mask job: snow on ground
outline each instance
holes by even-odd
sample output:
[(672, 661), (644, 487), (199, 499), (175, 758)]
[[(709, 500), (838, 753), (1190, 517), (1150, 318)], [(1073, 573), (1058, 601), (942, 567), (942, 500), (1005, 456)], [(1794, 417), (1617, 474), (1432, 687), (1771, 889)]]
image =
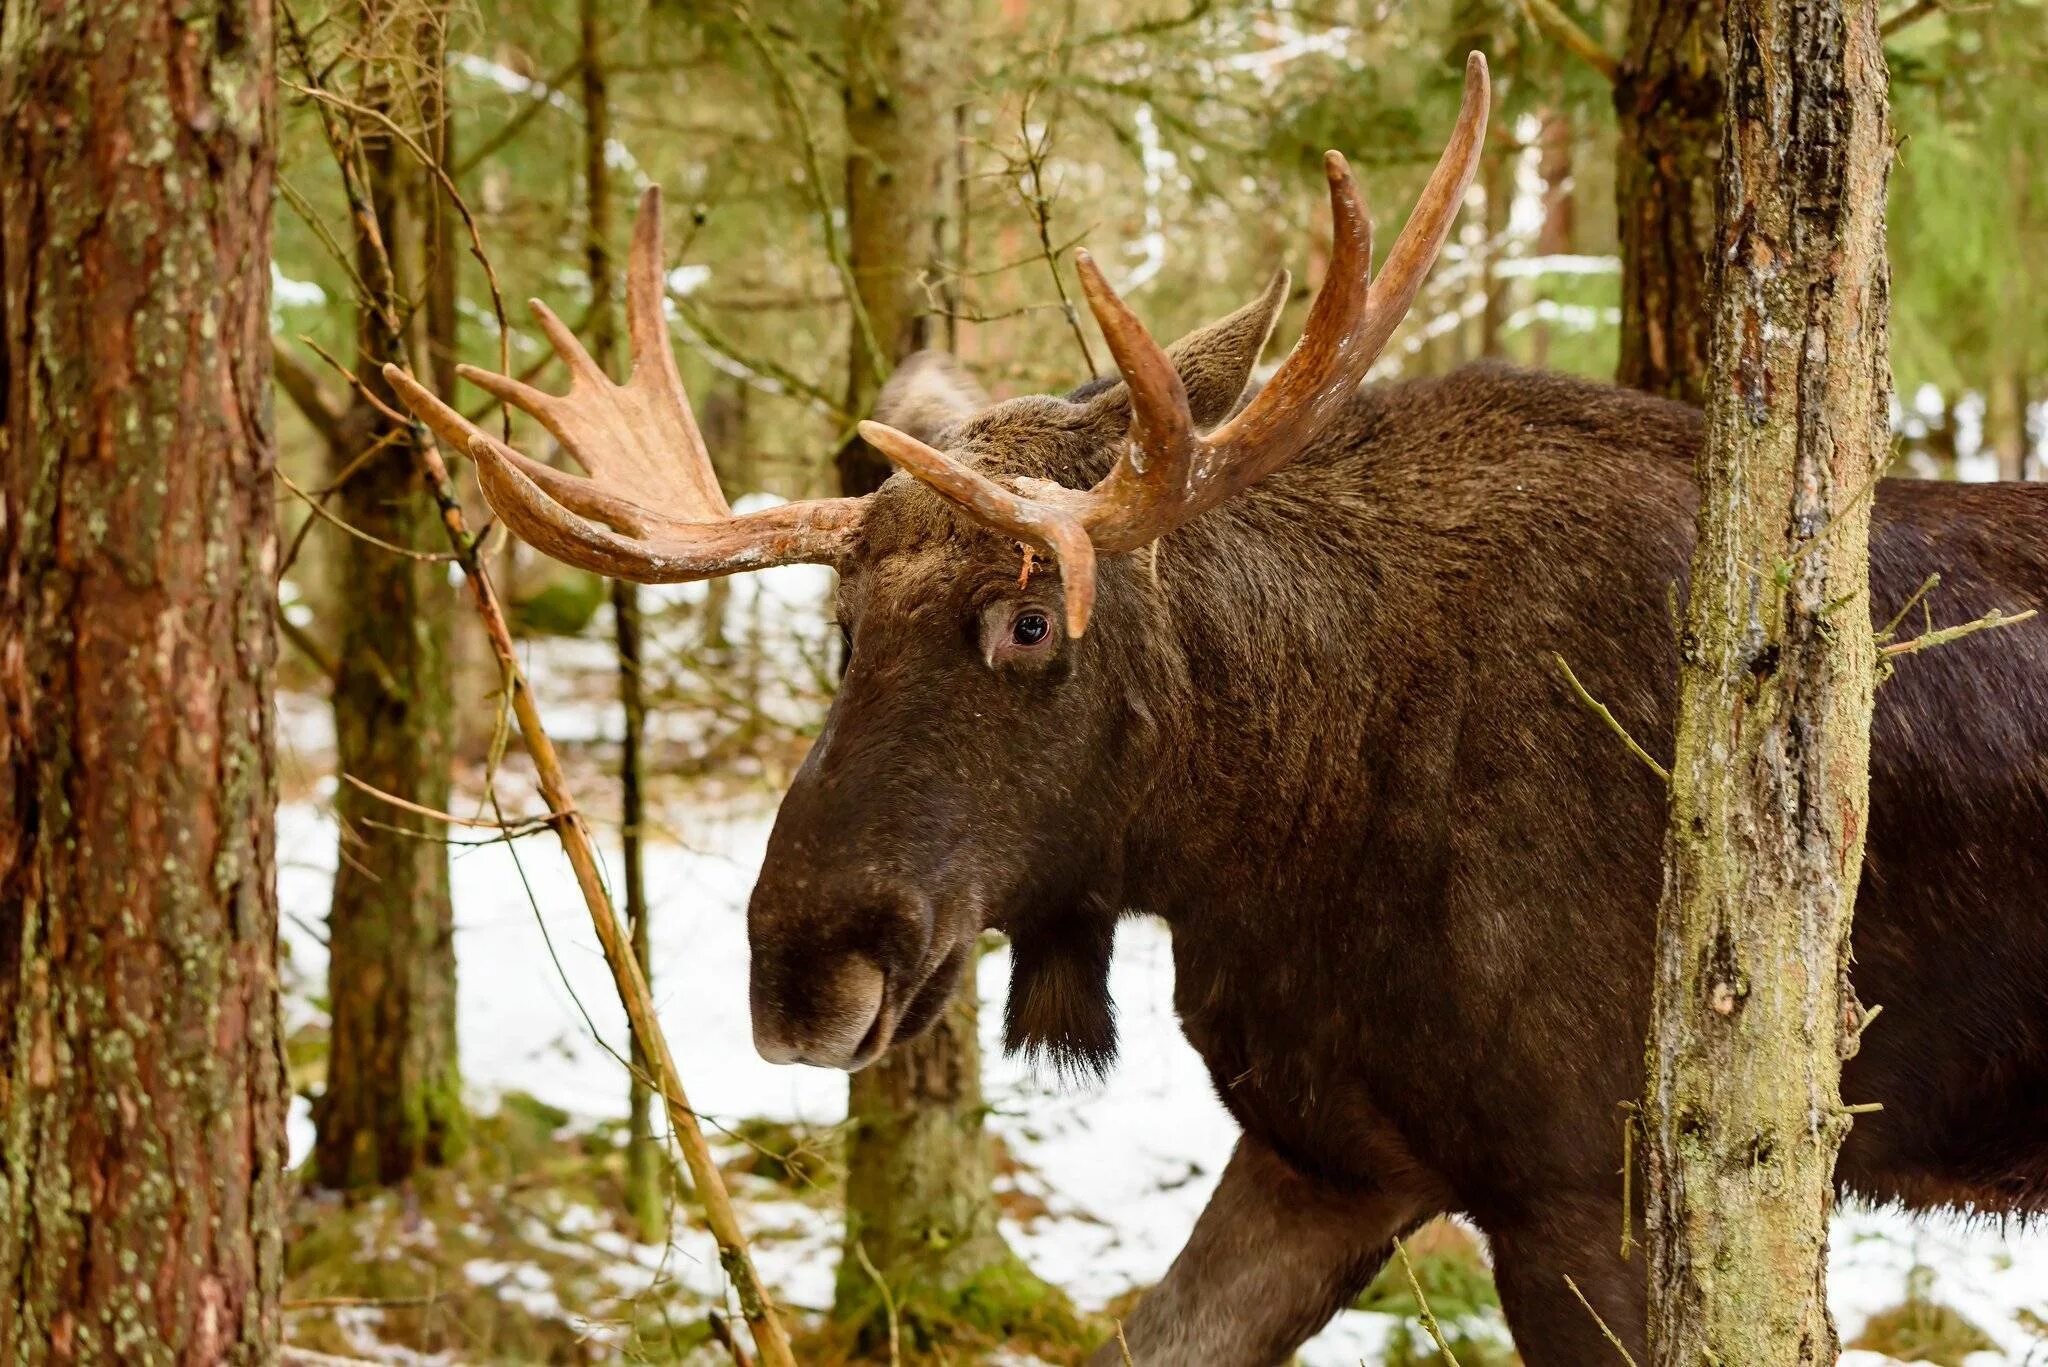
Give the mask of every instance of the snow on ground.
[[(992, 1123), (1027, 1169), (1026, 1188), (1050, 1203), (1052, 1215), (1005, 1231), (1034, 1268), (1091, 1307), (1162, 1274), (1212, 1188), (1235, 1136), (1171, 1010), (1171, 951), (1163, 927), (1135, 919), (1121, 929), (1112, 977), (1123, 1043), (1117, 1069), (1103, 1085), (1070, 1089), (1000, 1055), (997, 1038), (1008, 969), (1007, 950), (985, 955), (980, 980)], [(593, 1121), (621, 1113), (626, 1073), (612, 1053), (626, 1041), (624, 1019), (567, 865), (549, 837), (454, 852), (462, 1069), (480, 1101), (515, 1087)], [(753, 1051), (747, 1017), (744, 905), (773, 814), (764, 803), (750, 810), (670, 814), (689, 846), (659, 845), (648, 851), (655, 993), (692, 1102), (714, 1125), (756, 1116), (828, 1126), (844, 1118), (845, 1080), (840, 1074), (763, 1063)], [(1916, 1260), (1939, 1270), (1934, 1294), (1965, 1312), (2008, 1349), (1971, 1363), (2020, 1362), (2042, 1345), (2014, 1323), (2020, 1309), (2048, 1314), (2048, 1231), (2002, 1231), (1986, 1222), (1916, 1222), (1892, 1211), (1851, 1211), (1837, 1221), (1832, 1289), (1846, 1339), (1870, 1313), (1896, 1303)], [(324, 949), (311, 932), (324, 918), (335, 847), (333, 824), (314, 804), (290, 803), (279, 815), (280, 892), (294, 972), (313, 984), (324, 979)], [(747, 1208), (751, 1223), (802, 1230), (800, 1237), (763, 1243), (762, 1269), (791, 1305), (814, 1308), (829, 1303), (835, 1239), (810, 1208), (788, 1202)], [(1391, 1321), (1352, 1312), (1319, 1337), (1303, 1357), (1310, 1364), (1355, 1364), (1377, 1352)], [(715, 1255), (701, 1235), (684, 1235), (671, 1267), (710, 1294), (720, 1285)], [(294, 1162), (310, 1147), (310, 1126), (300, 1106), (293, 1119)]]

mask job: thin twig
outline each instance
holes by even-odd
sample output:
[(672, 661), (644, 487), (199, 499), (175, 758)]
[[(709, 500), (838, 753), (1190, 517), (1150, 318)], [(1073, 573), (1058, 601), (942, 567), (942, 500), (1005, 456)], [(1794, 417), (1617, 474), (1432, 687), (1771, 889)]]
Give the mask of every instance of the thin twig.
[(373, 392), (357, 374), (309, 335), (301, 334), (297, 340), (310, 349), (347, 381), (353, 390), (388, 420), (409, 432), (411, 424), (408, 418)]
[(854, 1247), (857, 1260), (876, 1286), (882, 1298), (887, 1320), (890, 1367), (900, 1367), (900, 1330), (897, 1310), (893, 1295), (885, 1280), (867, 1253), (862, 1241), (856, 1239)]
[(438, 563), (453, 562), (457, 558), (452, 552), (431, 552), (414, 550), (382, 539), (349, 523), (327, 510), (317, 498), (297, 484), (280, 469), (274, 471), (275, 477), (292, 493), (302, 500), (315, 515), (353, 536), (388, 552), (419, 561)]
[(1134, 1367), (1133, 1357), (1126, 1338), (1123, 1324), (1120, 1319), (1115, 1326), (1116, 1338), (1124, 1367)]
[(1593, 1307), (1570, 1276), (1566, 1275), (1564, 1279), (1568, 1287), (1593, 1319), (1603, 1335), (1621, 1357), (1627, 1367), (1636, 1367), (1635, 1361), (1624, 1344)]
[(1668, 785), (1670, 781), (1669, 771), (1643, 748), (1628, 732), (1607, 707), (1596, 699), (1585, 689), (1561, 654), (1552, 652), (1553, 661), (1582, 704), (1595, 714), (1622, 740), (1626, 747)]
[(566, 818), (570, 813), (556, 812), (511, 820), (492, 818), (466, 818), (413, 802), (380, 789), (351, 774), (343, 774), (342, 779), (353, 787), (391, 806), (444, 823), (470, 828), (506, 831), (544, 828)]
[(1081, 351), (1091, 380), (1098, 373), (1077, 309), (1067, 292), (1051, 233), (1051, 212), (1053, 197), (1046, 193), (1044, 182), (1045, 164), (1050, 151), (1050, 131), (1033, 137), (1030, 119), (1032, 104), (1038, 92), (1034, 90), (1027, 93), (1019, 108), (1019, 145), (1022, 153), (1021, 164), (1028, 176), (1029, 190), (1024, 189), (1025, 177), (1017, 176), (1018, 191), (1035, 225), (1042, 258), (1045, 262), (1060, 303), (1060, 307)]
[(371, 106), (360, 105), (320, 88), (286, 81), (281, 84), (317, 101), (325, 101), (358, 117), (367, 117), (379, 123), (434, 176), (465, 225), (473, 255), (484, 271), (498, 330), (501, 374), (510, 371), (510, 326), (495, 268), (484, 246), (475, 218), (445, 166), (384, 111)]
[(1394, 1247), (1403, 1267), (1411, 1292), (1415, 1299), (1420, 1320), (1445, 1361), (1452, 1367), (1460, 1367), (1459, 1361), (1450, 1347), (1434, 1314), (1428, 1304), (1403, 1241), (1396, 1237)]
[(1891, 619), (1875, 634), (1875, 638), (1880, 644), (1890, 641), (1900, 624), (1913, 607), (1941, 583), (1941, 575), (1937, 571), (1930, 573), (1917, 589), (1901, 606)]
[(1980, 618), (1959, 625), (1930, 631), (1906, 641), (1880, 646), (1878, 653), (1880, 658), (1888, 661), (1916, 654), (1986, 630), (2014, 626), (2038, 616), (2036, 609), (2030, 609), (2014, 614), (2008, 614), (1999, 609), (1992, 609)]
[(841, 281), (864, 352), (877, 384), (886, 378), (887, 360), (864, 302), (853, 266), (839, 235), (836, 208), (828, 193), (817, 144), (804, 104), (787, 71), (773, 50), (749, 4), (736, 2), (729, 6), (766, 66), (789, 119), (794, 126), (805, 166), (805, 184), (810, 191), (828, 254)]

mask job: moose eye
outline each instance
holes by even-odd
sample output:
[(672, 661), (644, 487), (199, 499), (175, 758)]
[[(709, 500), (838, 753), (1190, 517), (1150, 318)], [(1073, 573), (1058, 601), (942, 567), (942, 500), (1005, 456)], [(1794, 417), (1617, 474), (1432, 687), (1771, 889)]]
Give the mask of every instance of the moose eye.
[(1049, 635), (1050, 627), (1047, 617), (1040, 612), (1028, 612), (1018, 616), (1012, 624), (1011, 633), (1012, 640), (1017, 646), (1034, 647), (1043, 642)]

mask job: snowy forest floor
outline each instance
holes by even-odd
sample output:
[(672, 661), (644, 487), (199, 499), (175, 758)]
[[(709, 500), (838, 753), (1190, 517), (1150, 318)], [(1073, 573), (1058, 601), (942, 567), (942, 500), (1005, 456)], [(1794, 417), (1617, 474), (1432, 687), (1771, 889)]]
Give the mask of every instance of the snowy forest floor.
[[(297, 1344), (396, 1362), (730, 1361), (704, 1341), (708, 1310), (731, 1306), (713, 1244), (686, 1199), (675, 1205), (670, 1243), (638, 1243), (621, 1206), (625, 1022), (568, 868), (551, 836), (453, 850), (461, 1067), (476, 1120), (472, 1151), (453, 1173), (352, 1206), (311, 1191), (298, 1201), (291, 1232), (288, 1331)], [(1132, 919), (1120, 930), (1112, 978), (1122, 1047), (1114, 1073), (1101, 1085), (1070, 1087), (1001, 1056), (998, 1041), (1008, 950), (993, 946), (979, 967), (986, 1083), (1002, 1157), (999, 1191), (1007, 1238), (1033, 1269), (1107, 1326), (1132, 1293), (1163, 1274), (1218, 1177), (1236, 1133), (1173, 1016), (1170, 941), (1159, 923)], [(840, 1227), (833, 1157), (847, 1086), (841, 1074), (764, 1064), (753, 1051), (747, 1015), (744, 906), (773, 815), (773, 788), (757, 779), (737, 793), (666, 780), (655, 787), (658, 836), (647, 853), (655, 997), (692, 1102), (714, 1134), (762, 1268), (783, 1305), (814, 1325), (831, 1301)], [(1952, 1364), (2048, 1363), (2048, 1231), (1857, 1208), (1837, 1217), (1830, 1290), (1845, 1342), (1890, 1350), (1850, 1352), (1851, 1367), (1920, 1359)], [(296, 1100), (290, 1129), (294, 1164), (311, 1149), (309, 1105), (324, 1059), (324, 925), (336, 848), (324, 699), (292, 694), (281, 700), (285, 796), (277, 833)], [(607, 836), (609, 868), (619, 868), (610, 776), (616, 720), (602, 703), (601, 654), (588, 642), (549, 642), (535, 683), (577, 762), (579, 799)], [(1467, 1367), (1513, 1362), (1476, 1241), (1452, 1227), (1420, 1236), (1415, 1248), (1426, 1294)], [(1331, 1367), (1432, 1361), (1404, 1282), (1385, 1279), (1305, 1348), (1301, 1361)], [(1075, 1344), (954, 1352), (953, 1361), (1074, 1361)], [(538, 810), (516, 758), (497, 777), (507, 812)]]

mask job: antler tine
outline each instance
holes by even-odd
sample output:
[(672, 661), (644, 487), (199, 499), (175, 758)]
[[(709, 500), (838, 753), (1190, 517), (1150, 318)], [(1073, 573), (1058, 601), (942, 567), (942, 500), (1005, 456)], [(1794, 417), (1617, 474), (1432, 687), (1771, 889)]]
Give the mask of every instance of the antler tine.
[(661, 221), (662, 194), (658, 185), (650, 185), (643, 194), (636, 220), (629, 262), (627, 293), (628, 333), (633, 365), (629, 385), (649, 387), (663, 397), (674, 414), (677, 431), (686, 448), (680, 474), (687, 479), (709, 515), (722, 516), (730, 513), (677, 368), (667, 332), (665, 259)]
[(1489, 105), (1488, 71), (1483, 55), (1475, 52), (1468, 59), (1461, 111), (1451, 139), (1377, 280), (1369, 278), (1372, 242), (1370, 218), (1344, 157), (1333, 150), (1325, 158), (1333, 221), (1333, 258), (1297, 345), (1264, 389), (1236, 416), (1198, 442), (1196, 483), (1168, 521), (1149, 516), (1096, 531), (1101, 550), (1133, 550), (1173, 526), (1224, 500), (1292, 460), (1350, 398), (1407, 311), (1447, 237), (1476, 168)]
[(1055, 556), (1061, 568), (1067, 634), (1075, 638), (1083, 634), (1091, 617), (1095, 591), (1095, 546), (1077, 515), (1049, 501), (1014, 493), (962, 463), (910, 435), (881, 423), (865, 420), (858, 425), (861, 436), (901, 468), (971, 514), (978, 522)]
[(483, 389), (538, 419), (590, 473), (588, 480), (552, 468), (487, 435), (397, 366), (384, 369), (395, 390), (441, 439), (477, 460), (480, 487), (493, 508), (514, 531), (553, 557), (606, 575), (642, 582), (681, 582), (794, 562), (840, 564), (866, 505), (859, 499), (830, 499), (787, 504), (734, 517), (715, 477), (667, 342), (658, 193), (651, 190), (642, 200), (629, 273), (629, 330), (635, 365), (625, 385), (614, 384), (555, 315), (536, 300), (533, 310), (572, 375), (568, 394), (551, 396), (509, 377), (461, 366), (460, 373)]

